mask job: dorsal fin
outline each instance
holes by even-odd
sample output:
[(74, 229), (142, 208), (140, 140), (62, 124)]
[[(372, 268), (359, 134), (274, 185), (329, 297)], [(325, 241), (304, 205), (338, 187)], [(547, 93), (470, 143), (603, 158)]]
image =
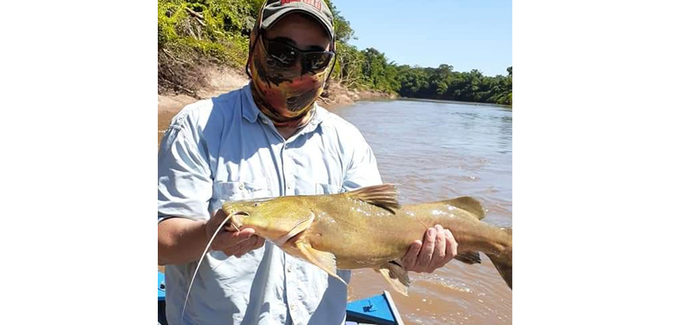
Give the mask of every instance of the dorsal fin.
[(466, 197), (461, 197), (453, 199), (441, 201), (447, 204), (451, 205), (464, 210), (470, 213), (475, 216), (478, 220), (482, 220), (485, 216), (485, 212), (480, 202), (475, 199), (471, 197), (465, 196)]
[(345, 193), (350, 198), (358, 200), (386, 209), (395, 214), (394, 208), (399, 210), (400, 206), (397, 199), (397, 192), (396, 187), (392, 184), (380, 184), (382, 185), (377, 185), (365, 187)]

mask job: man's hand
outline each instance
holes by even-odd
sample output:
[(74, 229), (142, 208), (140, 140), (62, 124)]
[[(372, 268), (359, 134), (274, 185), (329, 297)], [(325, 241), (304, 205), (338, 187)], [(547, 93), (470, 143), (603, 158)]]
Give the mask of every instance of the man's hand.
[(439, 225), (435, 225), (435, 227), (428, 228), (424, 236), (424, 242), (417, 240), (411, 245), (403, 260), (403, 266), (407, 271), (422, 272), (430, 273), (446, 264), (457, 255), (457, 244), (451, 232)]
[[(252, 250), (260, 248), (264, 245), (265, 239), (256, 235), (254, 229), (250, 228), (241, 229), (241, 231), (229, 231), (222, 227), (220, 233), (216, 236), (211, 245), (211, 249), (221, 251), (230, 256), (240, 257)], [(210, 240), (218, 227), (227, 216), (225, 212), (219, 208), (206, 225), (207, 240)]]

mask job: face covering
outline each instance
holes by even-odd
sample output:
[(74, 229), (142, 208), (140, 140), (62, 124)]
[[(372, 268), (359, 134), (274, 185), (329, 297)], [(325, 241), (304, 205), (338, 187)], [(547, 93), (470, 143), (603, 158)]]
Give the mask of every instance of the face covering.
[(329, 74), (329, 69), (325, 68), (318, 72), (303, 71), (298, 63), (291, 67), (280, 67), (274, 59), (268, 57), (262, 41), (256, 32), (257, 28), (254, 28), (251, 37), (253, 44), (247, 67), (250, 71), (252, 96), (260, 111), (271, 119), (276, 126), (283, 127), (300, 127), (308, 122), (314, 103), (321, 93)]

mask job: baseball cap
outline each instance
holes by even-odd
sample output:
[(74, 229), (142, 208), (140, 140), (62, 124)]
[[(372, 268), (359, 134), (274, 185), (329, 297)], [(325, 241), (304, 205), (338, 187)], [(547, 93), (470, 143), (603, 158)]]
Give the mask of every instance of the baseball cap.
[(330, 37), (331, 40), (334, 41), (333, 16), (327, 4), (322, 0), (268, 0), (263, 6), (261, 14), (261, 23), (260, 27), (263, 29), (268, 29), (273, 26), (276, 22), (290, 13), (297, 12), (306, 14), (316, 19), (325, 29)]

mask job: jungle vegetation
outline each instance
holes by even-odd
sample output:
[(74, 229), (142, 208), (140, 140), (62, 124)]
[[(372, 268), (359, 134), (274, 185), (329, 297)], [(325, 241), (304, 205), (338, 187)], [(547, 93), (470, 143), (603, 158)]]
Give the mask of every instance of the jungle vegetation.
[[(249, 35), (260, 7), (265, 0), (158, 0), (158, 81), (160, 90), (172, 90), (194, 94), (195, 89), (203, 82), (204, 76), (198, 68), (204, 64), (225, 65), (243, 71), (247, 59)], [(372, 90), (398, 94), (403, 97), (479, 102), (512, 105), (512, 66), (505, 69), (506, 75), (486, 76), (476, 69), (466, 72), (455, 71), (451, 64), (442, 64), (437, 67), (426, 67), (399, 65), (387, 58), (385, 54), (374, 48), (359, 49), (348, 42), (356, 36), (348, 21), (331, 1), (327, 1), (334, 15), (337, 59), (331, 82), (338, 82), (351, 90)]]

